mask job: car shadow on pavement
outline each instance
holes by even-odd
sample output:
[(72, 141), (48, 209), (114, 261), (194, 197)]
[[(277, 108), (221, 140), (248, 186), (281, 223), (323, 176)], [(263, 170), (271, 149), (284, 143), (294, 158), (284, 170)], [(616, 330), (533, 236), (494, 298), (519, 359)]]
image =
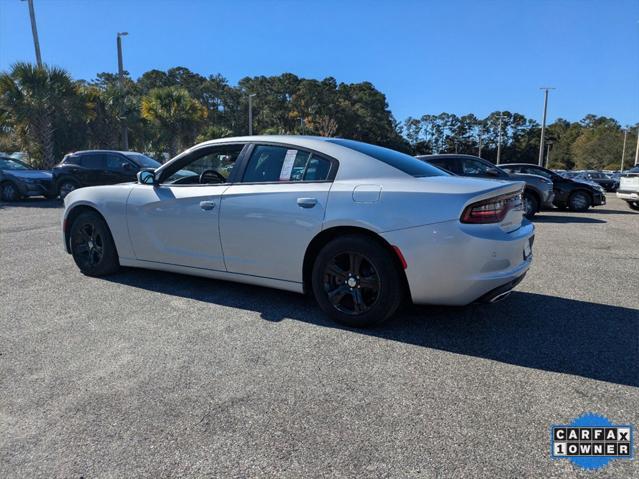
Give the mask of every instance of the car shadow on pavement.
[(63, 202), (59, 200), (55, 199), (33, 198), (26, 198), (21, 200), (13, 202), (0, 202), (0, 208), (9, 208), (13, 207), (30, 208), (63, 208)]
[(541, 214), (534, 217), (533, 221), (537, 223), (573, 223), (596, 224), (607, 223), (607, 221), (588, 217), (567, 215), (551, 215)]
[(465, 307), (429, 307), (405, 306), (390, 323), (371, 329), (355, 329), (341, 326), (327, 319), (311, 299), (301, 295), (265, 288), (147, 270), (125, 269), (107, 280), (167, 295), (178, 296), (212, 304), (258, 312), (263, 319), (274, 322), (291, 319), (308, 323), (449, 352), (494, 360), (509, 364), (552, 372), (570, 374), (608, 382), (639, 387), (639, 370), (636, 359), (639, 352), (639, 310), (526, 292), (514, 292), (504, 301), (490, 305), (472, 305)]

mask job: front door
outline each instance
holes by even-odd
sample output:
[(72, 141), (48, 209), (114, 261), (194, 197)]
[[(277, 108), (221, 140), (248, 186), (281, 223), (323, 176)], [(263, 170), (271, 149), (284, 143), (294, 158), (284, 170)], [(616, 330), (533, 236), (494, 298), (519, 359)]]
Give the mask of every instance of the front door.
[(158, 171), (159, 185), (135, 184), (127, 204), (127, 221), (136, 259), (145, 261), (225, 271), (219, 231), (220, 198), (229, 185), (234, 165), (244, 145), (235, 144), (223, 146), (206, 147), (194, 151)]
[(231, 272), (297, 282), (302, 282), (303, 259), (308, 245), (314, 236), (321, 231), (329, 191), (332, 183), (329, 179), (337, 166), (332, 160), (298, 148), (272, 145), (254, 145), (241, 181), (227, 188), (222, 195), (220, 223), (221, 238), (227, 270)]

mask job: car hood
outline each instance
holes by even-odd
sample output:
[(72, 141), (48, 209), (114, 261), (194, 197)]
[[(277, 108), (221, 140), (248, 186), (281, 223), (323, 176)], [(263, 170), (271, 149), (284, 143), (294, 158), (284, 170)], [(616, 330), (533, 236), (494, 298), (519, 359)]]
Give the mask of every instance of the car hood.
[(2, 170), (2, 173), (20, 179), (29, 179), (52, 180), (52, 174), (50, 171), (42, 170)]

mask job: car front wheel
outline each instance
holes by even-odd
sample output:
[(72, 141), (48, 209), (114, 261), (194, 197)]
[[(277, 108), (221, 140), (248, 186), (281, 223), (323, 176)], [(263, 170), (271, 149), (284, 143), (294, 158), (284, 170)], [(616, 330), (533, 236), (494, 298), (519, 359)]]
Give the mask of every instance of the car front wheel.
[(67, 195), (73, 191), (78, 188), (78, 184), (72, 180), (62, 180), (58, 186), (58, 192), (60, 199), (64, 199)]
[(639, 201), (629, 201), (628, 204), (630, 208), (634, 210), (639, 211)]
[(16, 201), (20, 198), (20, 194), (16, 186), (11, 182), (6, 182), (0, 184), (0, 196), (3, 201), (9, 202)]
[(585, 211), (590, 207), (591, 203), (590, 198), (588, 194), (582, 191), (578, 191), (574, 193), (569, 197), (569, 206), (570, 210), (575, 211), (582, 212), (580, 211)]
[(530, 192), (526, 191), (523, 196), (524, 210), (524, 214), (527, 219), (532, 219), (539, 209), (539, 203), (536, 197)]
[(89, 276), (102, 276), (114, 273), (119, 269), (119, 260), (113, 239), (106, 223), (97, 212), (86, 212), (79, 215), (72, 224), (70, 232), (70, 240), (71, 252), (75, 262), (81, 272)]
[(312, 274), (312, 286), (315, 298), (323, 311), (336, 321), (353, 327), (370, 327), (381, 323), (393, 315), (402, 301), (403, 290), (401, 274), (391, 253), (378, 241), (362, 235), (347, 235), (329, 242), (320, 252), (315, 261)]

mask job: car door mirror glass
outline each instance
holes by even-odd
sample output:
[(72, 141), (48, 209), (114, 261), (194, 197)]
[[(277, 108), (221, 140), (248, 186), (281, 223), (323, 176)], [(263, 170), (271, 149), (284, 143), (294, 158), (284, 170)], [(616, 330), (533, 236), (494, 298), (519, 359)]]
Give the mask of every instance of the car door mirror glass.
[(501, 176), (501, 171), (496, 168), (489, 168), (485, 171), (488, 176), (497, 177)]
[(133, 170), (133, 166), (129, 163), (128, 162), (124, 162), (122, 163), (121, 164), (121, 168), (126, 171), (130, 171)]
[(137, 175), (138, 183), (143, 184), (155, 185), (156, 183), (155, 171), (151, 169), (145, 169), (138, 172)]

